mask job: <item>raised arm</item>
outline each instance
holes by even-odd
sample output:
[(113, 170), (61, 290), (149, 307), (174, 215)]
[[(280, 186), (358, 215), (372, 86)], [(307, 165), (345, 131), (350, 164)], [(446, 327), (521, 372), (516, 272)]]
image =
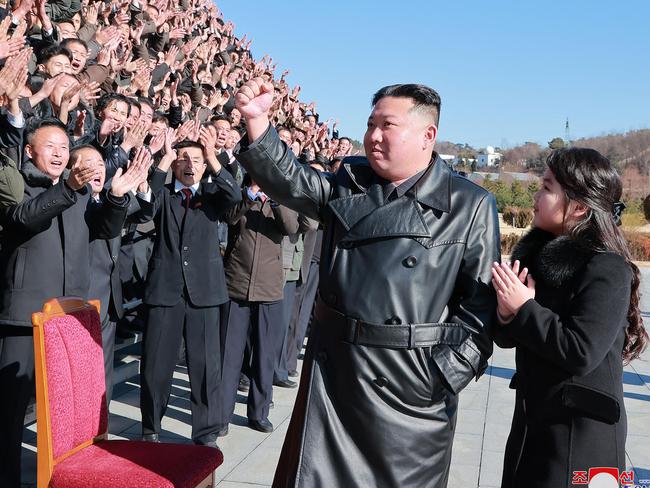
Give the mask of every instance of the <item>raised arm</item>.
[(292, 209), (313, 219), (321, 220), (323, 211), (332, 194), (332, 182), (327, 176), (299, 163), (292, 151), (279, 139), (275, 129), (270, 126), (269, 113), (274, 97), (273, 85), (260, 78), (255, 78), (244, 84), (235, 95), (236, 106), (246, 121), (247, 135), (243, 138), (235, 155), (264, 191), (276, 201)]

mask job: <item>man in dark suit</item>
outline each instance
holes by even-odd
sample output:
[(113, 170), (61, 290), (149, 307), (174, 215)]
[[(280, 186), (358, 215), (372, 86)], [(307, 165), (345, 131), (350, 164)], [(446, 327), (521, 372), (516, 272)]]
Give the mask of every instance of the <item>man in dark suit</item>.
[[(104, 357), (106, 392), (106, 404), (110, 405), (113, 387), (113, 370), (116, 322), (124, 316), (122, 293), (122, 286), (118, 261), (120, 253), (121, 235), (108, 239), (95, 238), (91, 235), (90, 248), (90, 267), (91, 275), (89, 297), (100, 299), (100, 317), (102, 324), (102, 341)], [(104, 160), (98, 150), (94, 146), (87, 145), (78, 147), (71, 151), (70, 160), (75, 161), (79, 158), (86, 164), (99, 168), (96, 177), (90, 181), (92, 196), (88, 203), (90, 209), (98, 209), (107, 204), (107, 192), (104, 187), (106, 172)], [(131, 198), (127, 212), (127, 223), (143, 223), (153, 219), (154, 212), (152, 195), (146, 177), (138, 186), (135, 198)], [(142, 146), (135, 156), (133, 164), (142, 165), (148, 169), (153, 161), (150, 152)]]
[[(141, 379), (141, 405), (144, 440), (157, 441), (161, 430), (161, 419), (165, 412), (170, 392), (173, 372), (182, 337), (184, 337), (191, 390), (192, 438), (195, 443), (216, 447), (220, 413), (218, 393), (220, 376), (219, 306), (229, 300), (217, 234), (217, 222), (223, 213), (241, 200), (241, 193), (229, 172), (223, 171), (216, 157), (214, 135), (204, 127), (201, 131), (201, 143), (184, 141), (172, 149), (170, 139), (166, 143), (166, 153), (152, 176), (151, 186), (155, 196), (155, 223), (157, 234), (149, 269), (144, 301), (149, 308), (148, 322), (144, 337)], [(164, 185), (165, 177), (171, 165), (175, 179), (171, 184)], [(208, 164), (213, 176), (201, 181)]]
[(0, 245), (0, 391), (5, 393), (0, 404), (0, 487), (20, 487), (21, 447), (24, 417), (34, 386), (34, 363), (31, 313), (40, 310), (47, 299), (62, 295), (88, 297), (90, 277), (89, 238), (93, 237), (109, 239), (119, 235), (126, 213), (129, 199), (128, 192), (146, 177), (146, 172), (134, 167), (123, 174), (121, 170), (112, 181), (106, 203), (102, 208), (92, 209), (88, 207), (89, 191), (87, 185), (97, 174), (96, 168), (79, 160), (75, 161), (70, 170), (66, 170), (69, 156), (69, 142), (65, 127), (57, 119), (38, 120), (26, 130), (25, 153), (29, 159), (21, 168), (24, 185), (23, 200), (7, 208), (0, 217), (0, 224), (4, 229)]

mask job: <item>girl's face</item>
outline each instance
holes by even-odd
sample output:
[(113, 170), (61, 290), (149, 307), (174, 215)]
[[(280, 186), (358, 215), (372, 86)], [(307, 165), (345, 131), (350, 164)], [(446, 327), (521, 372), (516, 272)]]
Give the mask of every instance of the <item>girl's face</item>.
[(567, 206), (567, 198), (562, 188), (549, 168), (547, 168), (544, 173), (541, 189), (534, 194), (534, 213), (533, 226), (551, 233), (555, 235), (562, 235), (566, 233), (566, 217), (569, 213)]

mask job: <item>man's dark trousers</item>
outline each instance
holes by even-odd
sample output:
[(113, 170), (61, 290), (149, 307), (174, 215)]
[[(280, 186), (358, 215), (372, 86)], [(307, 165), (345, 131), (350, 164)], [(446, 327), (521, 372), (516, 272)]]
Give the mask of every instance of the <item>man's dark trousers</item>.
[(289, 324), (295, 300), (297, 281), (289, 281), (284, 284), (282, 306), (282, 316), (279, 320), (278, 326), (274, 327), (274, 336), (272, 340), (275, 345), (274, 381), (286, 381), (290, 378), (288, 376), (287, 357)]
[(310, 266), (306, 281), (299, 284), (296, 290), (296, 296), (289, 325), (287, 348), (287, 369), (290, 371), (297, 371), (297, 366), (298, 354), (300, 353), (312, 313), (315, 299), (318, 289), (319, 262), (310, 261)]
[(167, 307), (159, 306), (150, 306), (147, 327), (144, 334), (141, 402), (143, 434), (161, 433), (161, 420), (165, 413), (171, 391), (172, 377), (182, 337), (185, 339), (187, 364), (191, 390), (192, 440), (198, 444), (205, 444), (216, 440), (216, 434), (219, 429), (220, 409), (219, 398), (220, 370), (219, 307), (195, 307), (184, 297), (176, 305)]
[(21, 458), (21, 444), (26, 410), (34, 389), (34, 351), (32, 327), (0, 326), (0, 389), (3, 393), (3, 397), (0, 401), (0, 417), (8, 420), (0, 423), (0, 486), (4, 488), (20, 488)]
[(223, 415), (222, 422), (223, 427), (228, 424), (234, 408), (247, 339), (250, 335), (251, 348), (250, 387), (248, 395), (247, 417), (251, 420), (267, 420), (272, 393), (274, 358), (274, 347), (271, 340), (275, 336), (283, 315), (282, 301), (266, 303), (231, 300), (225, 337), (222, 384)]

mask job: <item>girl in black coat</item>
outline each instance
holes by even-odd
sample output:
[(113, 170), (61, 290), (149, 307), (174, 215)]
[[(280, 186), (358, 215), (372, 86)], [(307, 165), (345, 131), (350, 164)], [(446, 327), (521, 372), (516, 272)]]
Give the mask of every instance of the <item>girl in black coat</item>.
[(502, 488), (571, 488), (597, 474), (589, 468), (610, 467), (622, 474), (625, 468), (626, 420), (623, 397), (622, 364), (638, 357), (649, 340), (639, 313), (639, 270), (631, 261), (626, 242), (619, 230), (622, 186), (619, 178), (609, 161), (593, 149), (570, 148), (554, 151), (549, 157), (542, 187), (535, 195), (533, 230), (520, 241), (512, 253), (513, 265), (494, 263), (492, 281), (497, 293), (499, 324), (495, 333), (495, 342), (502, 347), (516, 347), (516, 373), (511, 384), (516, 390), (515, 412), (506, 448)]

